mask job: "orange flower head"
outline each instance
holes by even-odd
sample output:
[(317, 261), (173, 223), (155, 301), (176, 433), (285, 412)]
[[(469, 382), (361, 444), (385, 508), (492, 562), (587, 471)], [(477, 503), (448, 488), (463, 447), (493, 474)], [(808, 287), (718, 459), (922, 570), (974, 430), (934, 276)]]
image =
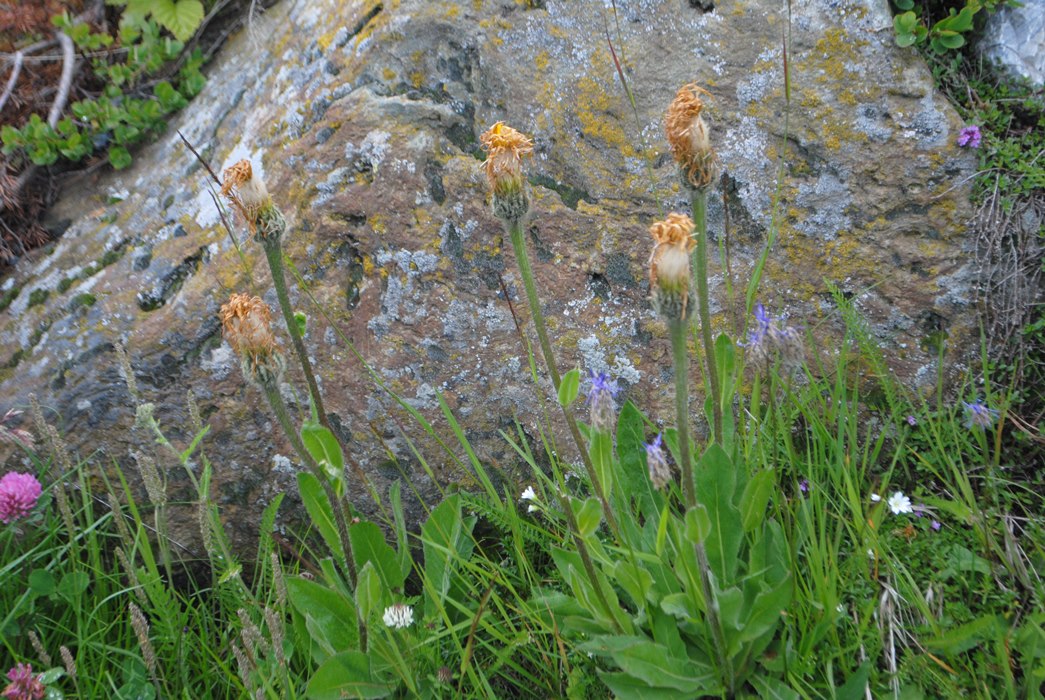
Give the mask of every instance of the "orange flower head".
[(690, 217), (683, 214), (672, 213), (663, 221), (656, 222), (650, 226), (650, 233), (656, 243), (650, 257), (649, 265), (651, 290), (653, 291), (655, 308), (670, 320), (685, 320), (690, 310), (688, 303), (690, 280), (690, 252), (696, 243), (692, 235), (694, 224)]
[(480, 136), (480, 143), (489, 156), (484, 164), (486, 175), (494, 194), (499, 196), (521, 190), (523, 183), (521, 168), (522, 157), (533, 154), (533, 142), (523, 134), (501, 122), (497, 122)]
[(702, 116), (704, 102), (700, 97), (710, 95), (707, 91), (692, 82), (680, 88), (668, 109), (665, 118), (666, 132), (672, 154), (682, 171), (687, 183), (697, 189), (703, 189), (710, 185), (717, 173), (716, 161), (717, 157), (711, 145), (707, 126)]

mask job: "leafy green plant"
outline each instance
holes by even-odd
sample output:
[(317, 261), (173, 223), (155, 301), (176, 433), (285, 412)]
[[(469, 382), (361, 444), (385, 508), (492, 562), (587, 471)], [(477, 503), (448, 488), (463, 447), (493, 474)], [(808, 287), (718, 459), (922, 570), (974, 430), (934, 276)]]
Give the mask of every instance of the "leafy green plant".
[(198, 27), (203, 18), (201, 4), (196, 0), (165, 1), (156, 3), (135, 1), (128, 4), (121, 18), (118, 34), (120, 48), (127, 50), (119, 60), (111, 49), (116, 40), (109, 34), (92, 32), (86, 22), (74, 23), (66, 13), (53, 18), (53, 23), (71, 38), (79, 50), (90, 56), (94, 79), (102, 85), (100, 96), (73, 102), (69, 107), (72, 116), (61, 119), (53, 127), (34, 113), (21, 129), (6, 124), (0, 132), (4, 154), (19, 154), (34, 165), (52, 165), (61, 159), (74, 163), (105, 149), (110, 165), (119, 170), (131, 164), (130, 147), (165, 129), (167, 116), (185, 106), (203, 87), (205, 79), (200, 70), (204, 60), (198, 48), (186, 56), (172, 79), (154, 81), (150, 78), (180, 58), (185, 50), (185, 42)]
[(894, 17), (894, 27), (897, 45), (904, 47), (926, 42), (935, 51), (941, 54), (960, 48), (966, 44), (966, 36), (973, 30), (975, 15), (982, 9), (993, 11), (997, 6), (1005, 4), (1007, 0), (964, 0), (963, 6), (946, 8), (947, 15), (927, 26), (927, 8), (916, 6), (915, 0), (893, 0), (893, 4), (902, 12)]

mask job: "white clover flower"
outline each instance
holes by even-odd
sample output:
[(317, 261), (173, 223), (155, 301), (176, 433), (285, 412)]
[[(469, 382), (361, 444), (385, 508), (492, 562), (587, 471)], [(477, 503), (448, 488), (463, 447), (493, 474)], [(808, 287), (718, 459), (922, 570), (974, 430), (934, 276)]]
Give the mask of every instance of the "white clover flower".
[(383, 622), (388, 628), (399, 629), (409, 627), (414, 621), (412, 608), (403, 604), (397, 603), (385, 609), (383, 616)]
[(881, 497), (880, 495), (876, 493), (872, 493), (870, 497), (871, 502), (873, 503), (877, 503), (881, 501)]
[(913, 512), (913, 507), (909, 498), (899, 491), (892, 493), (888, 501), (888, 506), (894, 514), (911, 513)]

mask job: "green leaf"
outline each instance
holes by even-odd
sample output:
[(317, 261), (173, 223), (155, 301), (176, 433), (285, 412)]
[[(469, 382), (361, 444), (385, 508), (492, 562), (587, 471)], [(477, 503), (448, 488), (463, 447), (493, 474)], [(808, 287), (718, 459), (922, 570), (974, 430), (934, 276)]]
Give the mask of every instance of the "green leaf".
[(114, 169), (119, 170), (123, 169), (130, 165), (132, 161), (129, 151), (124, 146), (113, 146), (108, 149), (108, 158), (110, 163)]
[(835, 700), (862, 700), (865, 696), (871, 663), (870, 661), (866, 661), (846, 680), (845, 684), (836, 691), (835, 696)]
[(672, 688), (655, 688), (625, 673), (614, 673), (597, 670), (598, 676), (609, 689), (616, 700), (680, 700), (686, 696)]
[(947, 49), (954, 49), (959, 48), (965, 44), (965, 38), (959, 34), (951, 31), (945, 31), (938, 34), (933, 41), (946, 48)]
[(306, 335), (307, 327), (307, 315), (303, 312), (299, 311), (295, 311), (293, 316), (299, 337), (303, 337)]
[(893, 21), (894, 29), (898, 35), (903, 34), (913, 34), (915, 28), (918, 24), (918, 18), (914, 12), (905, 12), (894, 17)]
[(401, 571), (404, 577), (409, 574), (413, 566), (405, 519), (400, 492), (401, 485), (399, 480), (395, 480), (389, 488), (389, 500), (393, 516), (394, 525), (393, 530), (395, 534), (397, 554)]
[(654, 517), (657, 510), (652, 494), (653, 490), (649, 479), (646, 458), (644, 424), (642, 414), (631, 401), (627, 401), (620, 410), (616, 432), (617, 442), (618, 481), (623, 492), (639, 501), (639, 513), (648, 518)]
[(309, 681), (306, 691), (309, 700), (340, 700), (344, 698), (383, 698), (392, 694), (394, 686), (374, 679), (370, 667), (370, 657), (365, 653), (357, 651), (346, 651), (333, 656), (320, 665)]
[(653, 576), (637, 562), (627, 561), (620, 559), (613, 568), (613, 577), (629, 595), (637, 607), (644, 608), (646, 604), (647, 593), (653, 589)]
[(799, 700), (802, 696), (779, 680), (767, 674), (754, 674), (750, 680), (758, 692), (758, 697), (763, 700)]
[(343, 546), (333, 516), (333, 510), (319, 481), (313, 474), (306, 472), (298, 472), (297, 479), (299, 492), (306, 509), (332, 555), (339, 560), (343, 558)]
[(903, 10), (911, 10), (914, 5), (914, 0), (894, 0), (894, 4), (898, 9)]
[(930, 650), (952, 654), (956, 654), (969, 650), (984, 641), (993, 639), (1000, 635), (1004, 635), (1006, 631), (1006, 626), (1003, 619), (999, 616), (993, 615), (986, 615), (978, 619), (950, 630), (938, 637), (931, 639), (924, 639), (923, 644)]
[(345, 463), (342, 449), (336, 438), (330, 430), (319, 424), (308, 420), (301, 427), (301, 438), (306, 448), (315, 461), (321, 465), (327, 465), (325, 468), (335, 480), (343, 480), (343, 476)]
[(558, 391), (558, 401), (562, 407), (567, 407), (572, 404), (579, 394), (580, 378), (580, 373), (578, 369), (574, 368), (562, 376), (560, 385)]
[(357, 567), (361, 568), (369, 562), (373, 564), (375, 570), (383, 584), (389, 591), (401, 588), (405, 579), (398, 562), (397, 553), (386, 543), (383, 531), (375, 523), (365, 522), (352, 525), (349, 532)]
[(915, 35), (910, 33), (897, 33), (896, 38), (896, 44), (900, 47), (905, 47), (913, 45), (916, 41)]
[(706, 507), (711, 523), (711, 531), (705, 543), (709, 562), (720, 584), (724, 587), (731, 585), (734, 580), (739, 561), (739, 551), (743, 535), (740, 512), (733, 503), (736, 480), (735, 468), (727, 454), (717, 445), (713, 444), (703, 454), (696, 469), (695, 478), (698, 501)]
[(317, 582), (295, 577), (287, 577), (286, 581), (288, 597), (295, 610), (305, 619), (306, 627), (311, 639), (325, 652), (322, 657), (331, 656), (345, 650), (358, 648), (358, 631), (355, 607), (351, 599)]
[(421, 534), (424, 556), (425, 602), (425, 616), (433, 616), (438, 614), (451, 587), (457, 563), (465, 561), (470, 557), (473, 544), (470, 534), (475, 520), (465, 520), (461, 515), (459, 495), (455, 494), (448, 497), (433, 510), (422, 527)]
[(204, 18), (204, 9), (202, 3), (198, 0), (153, 0), (151, 7), (153, 17), (179, 40), (184, 41), (192, 37)]
[(369, 621), (374, 611), (382, 609), (383, 601), (381, 581), (371, 561), (367, 562), (359, 571), (357, 579), (356, 602), (358, 613), (363, 620)]
[(38, 596), (47, 596), (52, 594), (56, 589), (57, 582), (53, 574), (45, 569), (36, 569), (29, 574), (28, 583), (30, 590)]
[(60, 667), (54, 667), (39, 674), (38, 679), (43, 685), (50, 685), (56, 682), (65, 675), (65, 670)]
[(752, 532), (767, 517), (767, 508), (775, 487), (775, 474), (770, 471), (762, 471), (755, 475), (748, 483), (741, 497), (740, 506), (744, 533)]
[(717, 686), (717, 675), (711, 667), (687, 658), (680, 658), (670, 655), (668, 648), (642, 637), (607, 635), (597, 637), (578, 646), (578, 651), (608, 656), (630, 677), (653, 688), (672, 689), (692, 697), (708, 693)]
[(86, 591), (90, 584), (90, 577), (85, 572), (79, 571), (74, 571), (66, 574), (62, 577), (58, 585), (57, 590), (58, 595), (71, 603), (76, 603), (82, 594)]
[(695, 544), (703, 543), (711, 533), (712, 525), (707, 508), (703, 505), (698, 503), (696, 506), (688, 510), (685, 515), (685, 535), (686, 539)]
[(590, 497), (582, 502), (578, 499), (571, 498), (571, 506), (574, 511), (580, 536), (584, 539), (592, 536), (598, 528), (601, 522), (603, 513), (601, 504), (597, 498)]

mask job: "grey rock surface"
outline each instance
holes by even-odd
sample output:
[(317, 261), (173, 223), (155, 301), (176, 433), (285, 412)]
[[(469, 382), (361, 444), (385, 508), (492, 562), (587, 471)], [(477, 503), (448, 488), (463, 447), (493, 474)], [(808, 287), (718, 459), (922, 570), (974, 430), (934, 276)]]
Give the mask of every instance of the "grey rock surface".
[(999, 63), (1012, 72), (1038, 85), (1045, 85), (1045, 2), (1026, 2), (1020, 7), (1001, 7), (988, 19), (978, 43), (979, 50), (988, 58)]
[[(293, 302), (310, 317), (307, 341), (331, 413), (361, 470), (350, 475), (357, 503), (369, 503), (360, 472), (383, 498), (391, 481), (409, 475), (422, 498), (434, 498), (440, 485), (471, 483), (464, 456), (437, 404), (441, 393), (486, 465), (507, 482), (528, 474), (499, 431), (537, 437), (547, 383), (535, 390), (512, 310), (532, 339), (512, 252), (488, 207), (477, 136), (499, 119), (535, 137), (535, 156), (528, 164), (534, 213), (528, 233), (544, 305), (561, 366), (612, 372), (629, 398), (659, 421), (671, 416), (670, 343), (648, 303), (649, 224), (667, 211), (687, 209), (663, 135), (662, 116), (679, 85), (697, 80), (713, 93), (708, 112), (723, 171), (709, 208), (710, 229), (730, 260), (712, 260), (712, 308), (717, 329), (740, 334), (743, 291), (770, 233), (775, 240), (758, 298), (809, 333), (813, 354), (829, 367), (840, 346), (841, 323), (828, 283), (855, 302), (893, 370), (914, 389), (935, 386), (937, 340), (949, 336), (945, 372), (958, 376), (976, 333), (967, 195), (976, 157), (954, 146), (960, 124), (914, 50), (895, 47), (886, 0), (816, 0), (793, 4), (789, 111), (783, 75), (787, 4), (773, 0), (721, 0), (707, 13), (683, 0), (626, 0), (615, 4), (592, 0), (384, 0), (284, 0), (225, 46), (208, 70), (209, 83), (160, 140), (136, 153), (133, 167), (72, 182), (50, 215), (68, 229), (56, 245), (4, 273), (19, 294), (0, 316), (0, 395), (17, 407), (35, 391), (79, 453), (105, 468), (116, 463), (136, 479), (131, 454), (152, 447), (152, 437), (133, 427), (134, 407), (112, 353), (115, 340), (125, 341), (142, 395), (177, 446), (192, 440), (184, 393), (191, 387), (212, 430), (203, 446), (215, 468), (213, 494), (238, 545), (249, 551), (260, 511), (281, 491), (289, 494), (282, 519), (296, 515), (295, 459), (256, 389), (246, 384), (218, 326), (217, 310), (233, 291), (256, 291), (276, 309), (262, 252), (235, 224), (239, 250), (222, 225), (207, 177), (174, 133), (180, 129), (217, 170), (249, 157), (288, 217), (287, 254), (309, 290), (292, 289)], [(450, 449), (448, 455), (373, 379), (427, 417)], [(295, 409), (305, 413), (302, 377), (291, 370), (286, 388)], [(194, 547), (196, 519), (186, 511), (174, 536)], [(168, 462), (174, 487), (191, 500), (184, 476)], [(620, 83), (615, 56), (634, 95), (634, 111)], [(563, 432), (552, 428), (563, 454), (573, 454)]]

